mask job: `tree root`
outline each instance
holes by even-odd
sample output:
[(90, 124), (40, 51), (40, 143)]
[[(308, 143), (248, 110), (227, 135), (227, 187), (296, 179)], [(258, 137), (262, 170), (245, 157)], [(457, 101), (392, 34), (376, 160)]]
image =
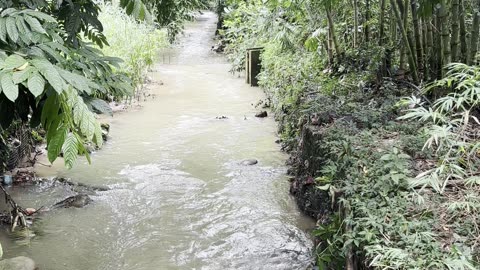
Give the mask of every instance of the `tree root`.
[(37, 210), (33, 212), (29, 212), (24, 208), (20, 206), (12, 199), (10, 195), (1, 184), (0, 188), (3, 192), (5, 196), (6, 202), (6, 204), (10, 206), (12, 209), (9, 214), (4, 220), (5, 221), (11, 225), (11, 230), (12, 232), (18, 227), (26, 228), (28, 225), (26, 221), (26, 216), (29, 216), (37, 212), (44, 207), (41, 207)]

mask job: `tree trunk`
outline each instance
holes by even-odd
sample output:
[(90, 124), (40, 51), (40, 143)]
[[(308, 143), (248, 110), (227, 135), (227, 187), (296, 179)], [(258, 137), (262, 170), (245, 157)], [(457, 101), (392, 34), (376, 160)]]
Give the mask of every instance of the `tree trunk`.
[(408, 59), (410, 67), (410, 68), (414, 82), (418, 83), (418, 77), (417, 70), (415, 62), (414, 53), (412, 49), (409, 44), (406, 29), (405, 30), (403, 19), (394, 0), (390, 0), (391, 5), (397, 21), (398, 26), (401, 32), (404, 43), (408, 53)]
[(470, 51), (469, 51), (467, 63), (471, 66), (475, 61), (475, 57), (477, 53), (478, 40), (479, 36), (480, 18), (480, 11), (477, 9), (473, 15), (473, 22), (471, 34), (470, 45)]
[(465, 22), (465, 12), (463, 0), (460, 0), (459, 9), (459, 16), (460, 36), (460, 62), (465, 63), (467, 62), (468, 47), (467, 44), (467, 36)]
[(452, 3), (452, 17), (451, 19), (452, 23), (451, 44), (451, 61), (453, 62), (457, 62), (458, 60), (458, 55), (459, 35), (459, 0), (453, 0)]
[(333, 63), (333, 53), (331, 47), (331, 46), (327, 40), (323, 40), (323, 43), (328, 55), (329, 64), (332, 65)]

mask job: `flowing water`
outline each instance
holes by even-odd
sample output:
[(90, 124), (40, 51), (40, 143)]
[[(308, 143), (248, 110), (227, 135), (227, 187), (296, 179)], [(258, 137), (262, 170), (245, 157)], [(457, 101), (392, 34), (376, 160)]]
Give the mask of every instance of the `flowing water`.
[[(254, 117), (256, 109), (251, 105), (264, 97), (261, 89), (248, 87), (243, 80), (228, 73), (229, 65), (222, 57), (211, 52), (216, 19), (213, 13), (203, 13), (196, 22), (189, 25), (180, 43), (172, 54), (160, 56), (160, 61), (150, 76), (158, 83), (151, 85), (155, 98), (141, 103), (143, 108), (115, 115), (111, 120), (110, 139), (103, 149), (92, 155), (93, 165), (88, 165), (82, 159), (73, 170), (66, 171), (58, 161), (51, 169), (39, 165), (38, 172), (44, 176), (61, 175), (83, 183), (110, 186), (112, 190), (95, 194), (93, 204), (80, 209), (59, 209), (44, 213), (35, 221), (29, 237), (1, 233), (1, 240), (7, 257), (25, 255), (33, 258), (41, 269), (54, 270), (106, 269), (110, 270), (203, 269), (304, 269), (310, 264), (312, 243), (308, 235), (313, 223), (300, 214), (288, 192), (285, 163), (286, 157), (275, 143), (276, 125), (272, 118), (260, 119)], [(72, 194), (67, 188), (43, 185), (29, 188), (11, 188), (12, 195), (24, 206), (33, 207), (51, 204)], [(259, 159), (259, 165), (243, 166), (240, 161), (251, 158)], [(217, 120), (216, 116), (224, 116), (229, 119)]]

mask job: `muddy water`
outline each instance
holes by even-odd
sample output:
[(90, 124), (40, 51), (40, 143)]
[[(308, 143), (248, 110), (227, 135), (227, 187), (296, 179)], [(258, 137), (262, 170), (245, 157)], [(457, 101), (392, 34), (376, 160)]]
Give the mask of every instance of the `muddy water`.
[[(50, 168), (39, 166), (39, 174), (46, 176), (57, 175), (66, 176), (83, 183), (108, 185), (113, 190), (93, 195), (94, 203), (82, 209), (61, 209), (46, 213), (34, 225), (29, 238), (3, 234), (0, 240), (4, 244), (5, 257), (24, 255), (32, 257), (42, 269), (55, 270), (75, 269), (142, 270), (171, 269), (305, 269), (310, 262), (312, 243), (308, 236), (312, 222), (300, 214), (288, 192), (284, 163), (286, 158), (275, 142), (275, 124), (272, 118), (260, 119), (254, 118), (255, 109), (251, 104), (264, 97), (260, 89), (247, 87), (242, 80), (228, 73), (229, 66), (222, 57), (210, 52), (216, 19), (212, 13), (205, 13), (194, 23), (188, 26), (185, 36), (172, 55), (160, 56), (160, 62), (151, 75), (157, 84), (152, 85), (155, 98), (142, 103), (143, 108), (118, 115), (111, 119), (111, 138), (104, 149), (92, 155), (93, 165), (88, 165), (83, 160), (71, 171), (64, 170), (60, 162)], [(12, 190), (14, 196), (27, 206), (48, 205), (70, 194), (67, 188), (46, 186)], [(239, 163), (248, 158), (258, 159), (260, 164), (245, 167)], [(225, 115), (229, 119), (219, 120), (215, 117)]]

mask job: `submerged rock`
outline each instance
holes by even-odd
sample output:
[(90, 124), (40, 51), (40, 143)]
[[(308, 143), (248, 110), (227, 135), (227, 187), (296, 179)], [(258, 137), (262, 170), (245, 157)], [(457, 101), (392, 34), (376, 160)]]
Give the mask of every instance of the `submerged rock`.
[(263, 111), (258, 113), (254, 116), (260, 118), (264, 118), (268, 116), (268, 115), (267, 111)]
[(244, 165), (248, 166), (255, 165), (258, 163), (258, 160), (254, 159), (248, 159), (243, 161), (242, 160), (241, 164)]
[(0, 261), (0, 270), (36, 270), (35, 263), (32, 259), (22, 256), (18, 256), (20, 257), (17, 257)]
[(88, 195), (84, 194), (77, 194), (79, 195), (72, 196), (65, 199), (55, 204), (53, 207), (58, 208), (68, 208), (72, 207), (79, 208), (83, 207), (93, 201)]

